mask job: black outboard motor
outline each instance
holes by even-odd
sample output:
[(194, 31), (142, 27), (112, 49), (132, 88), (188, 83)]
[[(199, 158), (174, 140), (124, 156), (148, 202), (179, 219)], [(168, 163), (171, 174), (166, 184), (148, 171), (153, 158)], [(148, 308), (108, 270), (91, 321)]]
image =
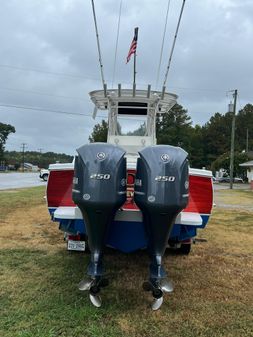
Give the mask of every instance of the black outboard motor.
[(151, 258), (150, 271), (150, 277), (148, 282), (144, 282), (143, 287), (147, 291), (152, 290), (155, 300), (152, 306), (153, 310), (158, 310), (163, 301), (163, 292), (169, 292), (173, 291), (172, 283), (166, 279), (166, 274), (162, 264), (162, 257), (168, 243), (169, 236), (174, 224), (177, 215), (187, 206), (189, 194), (189, 179), (187, 154), (182, 148), (166, 145), (149, 146), (138, 153), (141, 155), (137, 162), (137, 168), (135, 186), (134, 200), (142, 212), (148, 236), (148, 250)]
[(125, 151), (118, 147), (107, 143), (91, 143), (83, 146), (77, 149), (78, 155), (75, 159), (75, 170), (74, 174), (72, 196), (73, 200), (81, 210), (85, 224), (88, 237), (88, 242), (91, 253), (91, 257), (87, 272), (89, 278), (80, 282), (79, 287), (80, 290), (90, 290), (90, 301), (97, 307), (101, 306), (101, 300), (98, 294), (100, 288), (108, 284), (107, 280), (103, 278), (105, 272), (103, 266), (102, 259), (103, 251), (109, 226), (114, 217), (116, 212), (124, 203), (126, 199), (126, 166)]

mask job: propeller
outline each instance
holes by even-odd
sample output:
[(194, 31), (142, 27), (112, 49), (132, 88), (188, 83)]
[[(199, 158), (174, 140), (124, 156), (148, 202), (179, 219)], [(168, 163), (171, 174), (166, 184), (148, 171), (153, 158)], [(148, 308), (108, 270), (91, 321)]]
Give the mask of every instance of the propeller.
[(94, 295), (91, 293), (90, 292), (89, 297), (91, 302), (94, 306), (98, 308), (101, 307), (102, 303), (101, 297), (98, 295)]
[(171, 281), (167, 279), (162, 279), (160, 282), (160, 286), (161, 290), (168, 293), (173, 292), (174, 288), (172, 281)]
[(163, 302), (163, 294), (164, 292), (168, 293), (172, 292), (174, 288), (173, 283), (169, 280), (165, 278), (155, 282), (152, 282), (152, 280), (146, 281), (143, 284), (143, 289), (146, 291), (152, 291), (152, 293), (154, 300), (151, 306), (152, 310), (156, 311), (157, 310), (160, 308)]
[(161, 306), (163, 302), (163, 296), (159, 298), (157, 298), (155, 299), (151, 306), (152, 310), (154, 311), (158, 310)]
[(80, 282), (78, 285), (79, 290), (84, 291), (90, 290), (89, 291), (89, 298), (91, 302), (94, 306), (98, 308), (101, 307), (102, 303), (101, 297), (97, 294), (100, 292), (100, 288), (106, 287), (109, 284), (108, 279), (100, 279), (102, 278), (96, 279), (92, 278), (88, 278), (80, 281)]
[(84, 279), (80, 281), (78, 285), (78, 289), (81, 291), (85, 291), (90, 289), (94, 281), (95, 280), (90, 278), (88, 279)]

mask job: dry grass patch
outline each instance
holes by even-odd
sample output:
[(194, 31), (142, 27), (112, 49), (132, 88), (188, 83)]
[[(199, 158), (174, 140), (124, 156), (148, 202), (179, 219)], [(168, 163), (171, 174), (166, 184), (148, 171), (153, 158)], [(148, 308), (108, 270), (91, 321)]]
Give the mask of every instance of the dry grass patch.
[(214, 193), (214, 199), (218, 207), (219, 207), (219, 205), (223, 207), (226, 206), (227, 208), (244, 209), (248, 210), (252, 212), (253, 212), (253, 190), (233, 190), (228, 189), (224, 190), (215, 190)]
[(57, 223), (52, 222), (49, 215), (44, 197), (45, 191), (45, 187), (38, 187), (34, 188), (6, 191), (0, 193), (0, 212), (1, 216), (0, 219), (0, 247), (5, 249), (10, 248), (32, 248), (41, 249), (49, 251), (53, 251), (63, 247), (63, 233), (59, 231)]
[[(175, 292), (165, 296), (165, 302), (159, 312), (150, 311), (151, 296), (142, 291), (142, 282), (147, 278), (149, 261), (145, 250), (129, 254), (124, 254), (108, 249), (105, 258), (111, 283), (102, 293), (103, 305), (101, 309), (94, 308), (89, 302), (87, 294), (78, 291), (76, 285), (83, 275), (88, 261), (88, 254), (70, 253), (66, 251), (62, 233), (58, 231), (57, 224), (51, 222), (43, 199), (43, 188), (31, 189), (32, 198), (25, 190), (0, 196), (0, 200), (5, 200), (1, 207), (5, 220), (1, 222), (0, 279), (1, 284), (0, 293), (0, 335), (4, 337), (45, 337), (64, 336), (68, 337), (121, 336), (142, 337), (146, 336), (219, 337), (252, 337), (253, 295), (252, 289), (253, 279), (253, 213), (248, 210), (240, 209), (240, 205), (250, 204), (252, 195), (243, 192), (243, 201), (238, 207), (238, 211), (217, 207), (206, 229), (200, 232), (200, 237), (206, 238), (207, 242), (196, 243), (189, 256), (181, 256), (167, 251), (164, 260), (165, 266), (175, 284)], [(221, 198), (230, 198), (230, 191), (219, 191)], [(231, 191), (236, 194), (241, 192)], [(9, 206), (10, 212), (6, 212)]]

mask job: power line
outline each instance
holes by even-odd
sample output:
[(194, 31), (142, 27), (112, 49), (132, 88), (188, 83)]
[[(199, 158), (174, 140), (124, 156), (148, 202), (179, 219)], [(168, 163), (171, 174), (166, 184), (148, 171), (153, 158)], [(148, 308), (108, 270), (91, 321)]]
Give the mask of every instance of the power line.
[[(0, 102), (0, 107), (5, 107), (18, 109), (31, 110), (38, 111), (51, 112), (60, 114), (73, 115), (79, 116), (92, 117), (92, 114), (76, 113), (67, 111), (48, 109), (35, 107), (31, 107), (18, 105), (6, 104), (1, 104)], [(108, 117), (106, 115), (102, 116), (101, 115), (97, 115), (98, 118), (102, 118), (104, 119)], [(121, 117), (121, 119), (129, 120), (129, 118), (127, 118)], [(141, 119), (135, 119), (135, 121), (144, 121)]]
[[(76, 97), (61, 95), (55, 95), (47, 93), (36, 91), (28, 90), (17, 88), (12, 88), (0, 87), (0, 91), (13, 91), (22, 92), (35, 95), (46, 96), (60, 98), (75, 100), (77, 100), (83, 102), (88, 102), (91, 100), (87, 99), (83, 99), (80, 97)], [(221, 92), (219, 93), (225, 92), (225, 89), (203, 88), (199, 88), (181, 87), (171, 86), (170, 88), (173, 90), (186, 90), (198, 92), (204, 92), (202, 91), (211, 92)], [(131, 83), (123, 82), (125, 84), (129, 84)], [(143, 82), (142, 85), (145, 85)]]
[(87, 116), (91, 117), (91, 113), (90, 115), (81, 113), (77, 113), (73, 112), (58, 110), (48, 109), (44, 108), (32, 107), (18, 105), (8, 104), (1, 104), (0, 102), (0, 106), (3, 107), (9, 107), (19, 109), (29, 110), (42, 111), (58, 113), (62, 114), (73, 115), (83, 116)]
[[(20, 67), (11, 65), (6, 65), (0, 64), (0, 67), (2, 67), (19, 70), (25, 71), (29, 72), (29, 71), (48, 74), (51, 75), (70, 77), (77, 78), (85, 79), (89, 79), (100, 83), (101, 79), (82, 75), (68, 74), (48, 71), (31, 68)], [(28, 92), (36, 94), (41, 95), (53, 96), (58, 97), (81, 100), (81, 98), (70, 97), (62, 95), (53, 95), (45, 93), (32, 91), (23, 89), (9, 88), (0, 88), (0, 90), (21, 91)], [(224, 89), (204, 88), (200, 88), (180, 87), (170, 86), (170, 88), (175, 89), (184, 90), (199, 91), (211, 91), (216, 92), (227, 91)], [(123, 84), (127, 85), (131, 85), (133, 83), (129, 82), (120, 82)], [(141, 82), (138, 83), (141, 85), (147, 85), (147, 83)]]
[(17, 70), (25, 71), (42, 73), (56, 76), (60, 76), (76, 78), (83, 79), (89, 79), (98, 81), (100, 79), (87, 76), (74, 74), (70, 74), (58, 72), (54, 72), (40, 69), (36, 68), (30, 68), (22, 67), (11, 65), (0, 64), (0, 67), (3, 68), (7, 68)]
[(88, 99), (84, 99), (77, 97), (73, 97), (61, 95), (55, 95), (47, 93), (40, 92), (28, 90), (16, 88), (10, 88), (0, 87), (0, 91), (14, 91), (27, 93), (37, 95), (53, 97), (60, 98), (68, 99), (77, 100), (85, 102), (89, 101)]

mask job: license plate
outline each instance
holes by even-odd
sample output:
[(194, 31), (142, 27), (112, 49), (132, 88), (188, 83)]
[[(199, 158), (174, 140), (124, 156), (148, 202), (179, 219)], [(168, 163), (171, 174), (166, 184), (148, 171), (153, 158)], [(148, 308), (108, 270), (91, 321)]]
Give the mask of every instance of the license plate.
[(68, 250), (81, 251), (85, 251), (85, 241), (80, 241), (68, 240), (67, 250), (68, 248)]

